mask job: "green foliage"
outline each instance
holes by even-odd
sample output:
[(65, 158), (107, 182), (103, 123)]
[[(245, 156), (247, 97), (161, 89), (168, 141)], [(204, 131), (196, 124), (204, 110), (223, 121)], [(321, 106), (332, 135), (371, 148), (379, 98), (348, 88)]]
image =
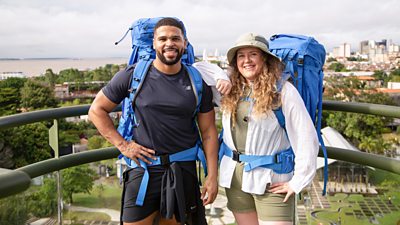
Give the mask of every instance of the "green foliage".
[(49, 85), (52, 89), (53, 89), (57, 81), (57, 74), (53, 73), (52, 69), (47, 69), (44, 75), (45, 79), (45, 80)]
[(21, 90), (21, 106), (28, 110), (36, 109), (49, 108), (56, 107), (56, 101), (54, 97), (53, 90), (48, 87), (44, 86), (37, 82), (33, 80), (29, 80), (24, 83), (24, 87)]
[(0, 116), (2, 116), (14, 114), (18, 112), (19, 101), (20, 99), (18, 98), (19, 94), (19, 90), (15, 88), (7, 87), (3, 87), (5, 88), (0, 88)]
[(73, 203), (72, 195), (75, 193), (89, 193), (92, 189), (94, 182), (95, 176), (95, 172), (87, 165), (83, 165), (79, 166), (73, 167), (63, 170), (62, 173), (63, 195), (65, 200), (69, 203)]
[(386, 72), (385, 72), (382, 70), (378, 70), (374, 71), (373, 77), (377, 79), (378, 80), (384, 81), (383, 82), (383, 83), (386, 87), (388, 81), (389, 81), (390, 78), (389, 77)]
[(326, 61), (327, 63), (332, 62), (337, 62), (337, 60), (333, 57), (329, 57)]
[(97, 135), (90, 137), (88, 140), (88, 145), (87, 143), (88, 149), (97, 149), (106, 147), (110, 146), (107, 143), (107, 142), (103, 137), (99, 135)]
[(330, 65), (329, 65), (328, 69), (331, 70), (335, 71), (336, 72), (341, 72), (346, 71), (344, 64), (338, 62), (334, 62)]
[(390, 147), (383, 139), (381, 134), (385, 125), (385, 119), (377, 116), (368, 115), (352, 113), (338, 112), (334, 112), (328, 115), (327, 121), (327, 125), (333, 127), (341, 133), (360, 149), (369, 152), (382, 153)]
[(118, 180), (114, 178), (106, 179), (106, 178), (101, 180), (102, 185), (100, 186), (99, 184), (95, 185), (93, 189), (90, 194), (80, 193), (74, 195), (74, 205), (93, 208), (108, 208), (118, 210), (120, 210), (121, 205), (120, 204), (120, 200), (121, 196), (122, 188), (119, 184)]
[(56, 214), (57, 210), (57, 193), (56, 182), (54, 178), (45, 178), (44, 183), (39, 190), (40, 191), (35, 192), (30, 196), (29, 207), (34, 216), (39, 217), (47, 217)]
[[(390, 149), (391, 145), (383, 139), (382, 134), (385, 130), (385, 126), (393, 119), (370, 115), (353, 113), (339, 112), (329, 112), (329, 113), (326, 117), (326, 125), (333, 127), (350, 140), (357, 147), (364, 151), (377, 153), (381, 154)], [(368, 89), (355, 77), (331, 77), (327, 79), (327, 84), (325, 88), (325, 92), (328, 93), (327, 99), (340, 100), (388, 105), (394, 105), (393, 101), (387, 94), (372, 92)]]
[(395, 69), (391, 71), (388, 77), (388, 81), (395, 82), (400, 82), (400, 69), (398, 68), (399, 69)]
[(395, 70), (391, 71), (390, 76), (400, 76), (400, 68), (396, 68), (398, 69), (393, 69)]
[(2, 199), (0, 199), (0, 225), (8, 225), (12, 224), (17, 225), (24, 225), (28, 217), (29, 210), (26, 204), (25, 197), (24, 195), (15, 195)]
[(13, 151), (13, 160), (17, 168), (40, 161), (47, 159), (51, 157), (51, 150), (48, 144), (48, 128), (44, 122), (39, 122), (12, 128), (10, 129), (0, 131), (0, 142), (3, 142), (5, 146), (10, 147)]
[(363, 90), (365, 89), (365, 85), (359, 80), (355, 77), (353, 76), (349, 76), (351, 77), (328, 77), (325, 79), (326, 81), (325, 89), (324, 94), (325, 92), (324, 98), (326, 99), (335, 100), (342, 101), (340, 100), (353, 101), (357, 98), (357, 94), (358, 90)]
[(26, 80), (25, 78), (8, 78), (8, 79), (0, 81), (0, 116), (2, 116), (14, 114), (19, 112), (21, 95), (19, 90), (23, 87)]
[(389, 172), (379, 169), (374, 169), (376, 170), (369, 170), (368, 172), (370, 181), (376, 185), (379, 186), (386, 188), (393, 188), (394, 190), (398, 190), (400, 187), (400, 175), (398, 174), (393, 173)]
[(69, 68), (71, 69), (67, 69), (60, 71), (60, 72), (57, 79), (57, 83), (70, 82), (75, 82), (79, 83), (84, 81), (83, 77), (81, 72), (77, 69)]
[(4, 80), (0, 81), (0, 88), (10, 87), (14, 87), (14, 88), (18, 89), (22, 88), (27, 80), (26, 78), (21, 78), (11, 77)]

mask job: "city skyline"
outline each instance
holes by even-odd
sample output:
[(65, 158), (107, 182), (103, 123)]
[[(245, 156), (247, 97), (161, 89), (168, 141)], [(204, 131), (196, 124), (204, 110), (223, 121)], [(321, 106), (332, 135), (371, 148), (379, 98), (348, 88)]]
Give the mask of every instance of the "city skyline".
[(136, 2), (125, 0), (114, 3), (90, 0), (82, 1), (47, 1), (43, 0), (31, 1), (24, 0), (18, 1), (0, 0), (0, 58), (50, 58), (54, 57), (81, 58), (128, 57), (130, 52), (130, 37), (126, 38), (119, 46), (113, 45), (124, 33), (135, 19), (144, 17), (173, 16), (180, 18), (186, 25), (189, 40), (195, 47), (196, 55), (201, 55), (204, 49), (208, 52), (214, 52), (217, 48), (221, 54), (225, 54), (227, 49), (231, 46), (239, 35), (245, 32), (257, 32), (267, 37), (279, 33), (293, 33), (313, 36), (329, 51), (343, 43), (350, 43), (353, 52), (358, 50), (360, 42), (366, 40), (373, 40), (378, 41), (383, 39), (392, 40), (393, 43), (400, 44), (400, 18), (396, 15), (400, 8), (400, 3), (394, 0), (377, 1), (369, 0), (361, 2), (353, 0), (323, 1), (310, 0), (302, 1), (285, 1), (257, 0), (244, 2), (220, 1), (205, 0), (200, 2), (192, 0), (187, 1), (179, 0), (167, 1), (163, 0)]

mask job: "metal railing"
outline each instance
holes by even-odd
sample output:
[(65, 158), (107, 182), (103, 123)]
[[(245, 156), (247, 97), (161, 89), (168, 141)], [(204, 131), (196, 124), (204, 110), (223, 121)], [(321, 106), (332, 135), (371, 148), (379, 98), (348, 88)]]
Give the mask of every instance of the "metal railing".
[[(116, 148), (112, 147), (63, 156), (58, 158), (49, 159), (22, 167), (15, 170), (0, 169), (0, 198), (10, 196), (25, 191), (30, 185), (31, 179), (52, 172), (79, 165), (117, 157), (119, 153)], [(30, 123), (83, 115), (87, 115), (90, 105), (82, 105), (62, 108), (50, 109), (24, 113), (8, 116), (0, 117), (0, 130), (18, 126)], [(350, 162), (373, 167), (400, 174), (400, 161), (395, 159), (368, 153), (331, 147), (327, 147), (328, 154), (329, 158)], [(324, 110), (338, 111), (359, 113), (400, 118), (400, 107), (362, 103), (349, 103), (330, 101), (326, 101), (323, 105)], [(321, 149), (318, 156), (322, 156)], [(119, 107), (114, 111), (120, 111)]]

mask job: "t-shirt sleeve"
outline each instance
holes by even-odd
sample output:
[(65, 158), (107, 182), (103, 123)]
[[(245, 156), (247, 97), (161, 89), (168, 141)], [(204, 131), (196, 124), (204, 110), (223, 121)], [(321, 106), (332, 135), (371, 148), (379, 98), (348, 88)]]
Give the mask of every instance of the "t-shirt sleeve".
[(102, 88), (102, 90), (105, 96), (114, 103), (119, 104), (123, 99), (129, 95), (129, 87), (132, 74), (134, 70), (134, 66), (129, 66), (124, 69), (125, 70), (118, 71), (106, 86)]
[(214, 108), (214, 105), (212, 101), (213, 97), (212, 91), (210, 87), (203, 81), (202, 87), (203, 85), (203, 91), (201, 101), (200, 109), (200, 113), (206, 113), (210, 111)]

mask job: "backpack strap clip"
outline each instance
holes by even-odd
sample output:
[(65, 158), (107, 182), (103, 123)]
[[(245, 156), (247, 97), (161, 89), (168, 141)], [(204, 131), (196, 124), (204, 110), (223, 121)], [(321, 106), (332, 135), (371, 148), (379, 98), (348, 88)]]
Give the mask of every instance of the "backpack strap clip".
[(297, 61), (298, 65), (301, 66), (304, 64), (304, 58), (303, 57), (299, 57)]
[(165, 166), (169, 165), (171, 163), (170, 158), (168, 154), (164, 154), (159, 156), (160, 158), (160, 165)]
[(241, 153), (237, 151), (232, 151), (232, 160), (237, 161), (238, 163), (242, 162), (240, 160), (240, 157)]

